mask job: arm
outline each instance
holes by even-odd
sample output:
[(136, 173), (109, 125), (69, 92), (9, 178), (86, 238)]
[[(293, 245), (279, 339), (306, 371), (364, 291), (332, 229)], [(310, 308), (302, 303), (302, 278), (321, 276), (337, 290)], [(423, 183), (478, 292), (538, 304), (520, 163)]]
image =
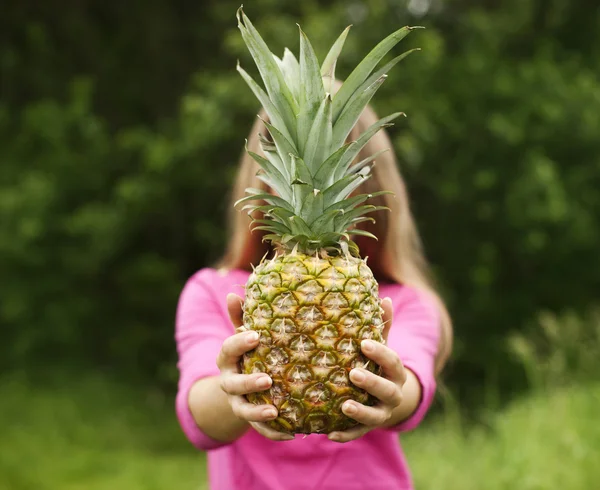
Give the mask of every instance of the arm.
[(331, 433), (329, 438), (337, 442), (347, 442), (357, 438), (376, 428), (399, 431), (408, 431), (417, 426), (425, 415), (432, 401), (435, 391), (434, 361), (437, 350), (440, 331), (437, 308), (433, 302), (409, 289), (399, 300), (394, 312), (390, 298), (385, 298), (382, 303), (385, 328), (383, 332), (386, 345), (365, 339), (361, 344), (361, 349), (364, 354), (382, 367), (383, 373), (379, 376), (362, 369), (353, 369), (350, 373), (350, 379), (356, 385), (364, 389), (379, 400), (379, 404), (370, 407), (354, 402), (345, 402), (341, 410), (362, 424), (346, 431)]
[(241, 419), (234, 415), (226, 394), (221, 388), (219, 377), (209, 377), (197, 381), (189, 391), (189, 407), (196, 424), (208, 437), (216, 441), (227, 443), (232, 442), (243, 435), (250, 426), (247, 421)]
[[(224, 442), (231, 442), (242, 436), (250, 426), (265, 436), (274, 440), (291, 440), (293, 436), (275, 431), (263, 423), (277, 418), (278, 412), (273, 405), (255, 405), (248, 402), (243, 395), (268, 389), (272, 383), (272, 379), (264, 373), (242, 374), (238, 372), (239, 361), (242, 355), (258, 345), (259, 335), (252, 330), (231, 336), (225, 340), (216, 361), (221, 373), (219, 377), (207, 378), (196, 383), (190, 393), (189, 405), (197, 425), (211, 438)], [(241, 325), (241, 317), (240, 298), (232, 294), (227, 297), (229, 311), (234, 325)]]
[(421, 403), (422, 391), (421, 385), (416, 375), (410, 370), (405, 368), (406, 376), (406, 381), (402, 387), (402, 402), (393, 410), (389, 420), (382, 426), (386, 428), (392, 428), (409, 419), (415, 412)]
[(410, 373), (406, 385), (403, 389), (405, 401), (412, 400), (410, 413), (396, 420), (396, 424), (390, 423), (389, 428), (398, 432), (407, 432), (417, 427), (425, 417), (433, 401), (437, 386), (435, 370), (435, 361), (441, 334), (440, 313), (437, 303), (429, 294), (412, 288), (404, 288), (401, 295), (395, 299), (394, 322), (389, 333), (387, 345), (398, 354), (407, 373)]
[(255, 406), (247, 402), (243, 395), (269, 388), (272, 382), (270, 377), (260, 373), (248, 375), (238, 373), (238, 364), (241, 356), (258, 345), (258, 336), (253, 331), (231, 335), (233, 328), (242, 324), (241, 298), (230, 294), (227, 298), (229, 321), (221, 312), (211, 291), (201, 278), (196, 277), (189, 281), (181, 295), (177, 313), (176, 337), (179, 359), (180, 376), (176, 407), (181, 426), (188, 439), (199, 449), (206, 450), (220, 447), (237, 439), (251, 426), (267, 437), (277, 440), (290, 439), (285, 435), (263, 426), (263, 422), (276, 418), (277, 412), (272, 405)]
[[(177, 309), (175, 337), (178, 354), (179, 381), (176, 403), (176, 413), (183, 431), (192, 444), (199, 449), (206, 450), (220, 447), (225, 443), (223, 439), (213, 438), (214, 434), (208, 431), (201, 414), (202, 425), (197, 423), (198, 412), (211, 412), (213, 400), (221, 398), (222, 390), (210, 389), (211, 379), (219, 379), (220, 371), (216, 363), (216, 359), (224, 341), (233, 333), (233, 329), (223, 314), (213, 290), (209, 286), (213, 279), (210, 270), (203, 270), (188, 280), (180, 296)], [(208, 381), (207, 389), (197, 389)]]

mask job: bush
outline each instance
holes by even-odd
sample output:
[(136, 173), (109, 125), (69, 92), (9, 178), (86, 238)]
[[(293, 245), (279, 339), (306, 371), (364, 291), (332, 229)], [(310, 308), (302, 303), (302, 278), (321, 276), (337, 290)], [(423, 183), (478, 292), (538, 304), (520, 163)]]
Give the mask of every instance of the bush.
[[(233, 68), (237, 57), (248, 70), (252, 65), (235, 26), (235, 2), (202, 3), (192, 9), (178, 2), (160, 2), (129, 11), (108, 2), (94, 9), (91, 1), (63, 16), (49, 6), (29, 14), (24, 2), (11, 2), (1, 22), (7, 41), (0, 54), (5, 85), (0, 102), (0, 295), (0, 354), (5, 366), (53, 362), (90, 363), (163, 380), (174, 378), (173, 320), (177, 297), (187, 276), (212, 262), (221, 253), (225, 238), (222, 224), (228, 191), (245, 136), (258, 107)], [(449, 303), (456, 326), (457, 344), (452, 381), (477, 398), (484, 383), (495, 377), (508, 391), (521, 383), (521, 369), (505, 346), (505, 338), (529, 323), (540, 309), (584, 311), (600, 286), (600, 198), (596, 190), (600, 179), (600, 84), (597, 79), (600, 37), (584, 1), (555, 0), (542, 8), (535, 0), (502, 2), (434, 1), (424, 18), (412, 1), (409, 9), (383, 0), (368, 2), (276, 2), (256, 1), (248, 11), (276, 53), (286, 45), (297, 50), (296, 20), (313, 39), (319, 57), (347, 23), (355, 24), (337, 73), (342, 77), (383, 35), (404, 24), (424, 24), (428, 29), (410, 37), (402, 48), (423, 47), (393, 72), (374, 101), (381, 114), (394, 107), (410, 116), (391, 132), (427, 249)], [(140, 36), (131, 29), (133, 11)]]
[(536, 329), (532, 329), (526, 334), (515, 334), (508, 338), (510, 350), (522, 363), (531, 385), (537, 389), (544, 390), (559, 385), (568, 386), (576, 382), (588, 382), (597, 379), (600, 354), (600, 311), (596, 307), (583, 316), (570, 311), (558, 315), (543, 311), (539, 316)]

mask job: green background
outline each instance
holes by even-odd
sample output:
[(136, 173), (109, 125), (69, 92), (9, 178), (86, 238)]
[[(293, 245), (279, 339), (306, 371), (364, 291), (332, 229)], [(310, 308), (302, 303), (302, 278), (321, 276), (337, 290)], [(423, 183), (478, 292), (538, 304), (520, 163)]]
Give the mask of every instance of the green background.
[[(59, 369), (58, 380), (68, 385), (73, 372), (103, 372), (136, 387), (153, 387), (170, 401), (177, 377), (173, 326), (177, 298), (186, 279), (197, 269), (209, 265), (222, 254), (229, 190), (244, 141), (259, 106), (234, 68), (238, 59), (251, 74), (257, 74), (236, 27), (235, 12), (239, 4), (231, 1), (132, 1), (128, 2), (11, 0), (3, 3), (0, 15), (0, 370), (28, 374)], [(400, 110), (409, 115), (390, 130), (429, 260), (433, 266), (455, 323), (456, 349), (445, 375), (441, 399), (467, 413), (479, 413), (492, 396), (502, 405), (536, 384), (523, 355), (549, 356), (551, 341), (539, 334), (540, 313), (585, 317), (600, 293), (600, 10), (595, 2), (582, 0), (446, 0), (292, 1), (254, 0), (244, 8), (275, 53), (281, 54), (285, 45), (298, 52), (297, 21), (310, 38), (321, 60), (343, 27), (354, 24), (336, 71), (341, 78), (383, 37), (404, 24), (426, 26), (403, 41), (390, 57), (414, 46), (423, 48), (395, 68), (372, 102), (381, 115)], [(582, 352), (591, 348), (587, 340), (600, 322), (584, 321), (579, 337), (560, 336), (559, 347), (571, 340), (562, 358), (563, 376), (580, 371)], [(597, 379), (597, 363), (590, 359), (583, 372)]]

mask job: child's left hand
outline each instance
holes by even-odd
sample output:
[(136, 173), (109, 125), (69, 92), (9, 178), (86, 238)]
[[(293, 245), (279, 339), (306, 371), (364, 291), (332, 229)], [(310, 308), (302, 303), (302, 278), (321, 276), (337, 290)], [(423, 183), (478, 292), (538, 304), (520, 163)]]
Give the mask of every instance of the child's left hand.
[[(350, 373), (350, 379), (352, 383), (366, 391), (378, 399), (379, 403), (374, 406), (367, 406), (354, 401), (346, 401), (342, 407), (342, 411), (348, 416), (359, 422), (361, 424), (346, 431), (331, 432), (328, 436), (330, 440), (337, 442), (347, 442), (358, 438), (374, 429), (394, 425), (400, 422), (398, 415), (403, 398), (403, 387), (407, 379), (407, 373), (397, 353), (385, 345), (371, 340), (362, 340), (361, 349), (364, 355), (381, 366), (383, 373), (379, 376), (361, 368), (355, 368)], [(384, 328), (383, 337), (387, 342), (389, 331), (393, 318), (392, 302), (389, 297), (382, 300)]]

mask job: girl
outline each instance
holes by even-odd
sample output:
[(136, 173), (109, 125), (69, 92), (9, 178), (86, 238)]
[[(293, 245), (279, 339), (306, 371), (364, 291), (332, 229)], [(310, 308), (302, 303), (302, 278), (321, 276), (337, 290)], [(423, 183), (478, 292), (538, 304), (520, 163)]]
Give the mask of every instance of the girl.
[[(240, 375), (238, 365), (242, 355), (258, 345), (256, 332), (234, 333), (241, 324), (241, 297), (251, 269), (269, 251), (260, 234), (249, 232), (248, 216), (234, 209), (229, 244), (217, 268), (202, 269), (189, 279), (181, 295), (177, 311), (176, 330), (180, 376), (176, 410), (184, 433), (197, 448), (208, 451), (210, 488), (216, 490), (374, 489), (381, 490), (412, 489), (411, 477), (396, 434), (416, 428), (429, 409), (436, 387), (436, 380), (451, 350), (451, 326), (446, 309), (428, 279), (428, 269), (408, 203), (407, 193), (392, 152), (388, 151), (379, 157), (371, 178), (363, 183), (358, 193), (371, 193), (385, 189), (394, 193), (373, 198), (373, 204), (387, 206), (392, 212), (378, 212), (375, 224), (369, 223), (367, 229), (379, 237), (380, 241), (354, 237), (378, 280), (383, 301), (386, 345), (363, 340), (361, 348), (365, 355), (383, 367), (382, 377), (364, 370), (352, 369), (350, 380), (376, 397), (380, 401), (374, 408), (347, 401), (343, 406), (344, 413), (360, 422), (356, 428), (327, 435), (292, 436), (274, 431), (263, 423), (278, 416), (273, 405), (256, 406), (247, 402), (243, 395), (269, 389), (271, 378), (265, 374)], [(231, 202), (242, 198), (246, 187), (266, 188), (256, 177), (258, 166), (248, 155), (243, 154)], [(372, 138), (358, 157), (358, 161), (392, 145), (383, 129)], [(373, 110), (367, 106), (349, 137), (352, 141), (378, 119)], [(249, 136), (248, 149), (260, 153), (258, 134), (269, 134), (259, 118)]]

